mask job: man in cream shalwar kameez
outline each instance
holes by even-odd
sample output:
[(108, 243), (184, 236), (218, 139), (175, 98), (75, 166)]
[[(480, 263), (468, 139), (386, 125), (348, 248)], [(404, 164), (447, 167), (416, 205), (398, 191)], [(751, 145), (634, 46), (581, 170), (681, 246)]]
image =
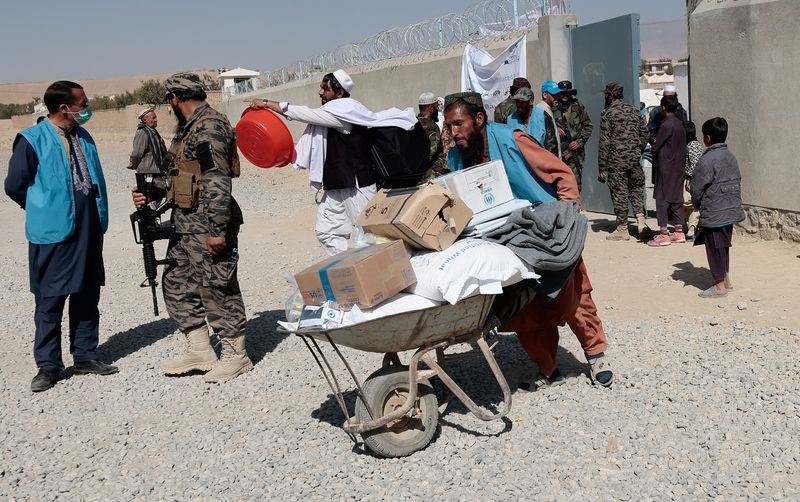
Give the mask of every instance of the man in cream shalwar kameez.
[(352, 232), (354, 221), (376, 192), (376, 177), (373, 171), (367, 127), (397, 126), (410, 131), (418, 121), (412, 108), (401, 110), (394, 108), (374, 113), (349, 96), (354, 84), (349, 75), (341, 69), (324, 76), (319, 91), (322, 107), (314, 109), (305, 106), (267, 100), (254, 99), (249, 103), (252, 108), (267, 108), (288, 118), (309, 124), (297, 144), (295, 166), (302, 169), (308, 169), (311, 188), (316, 191), (323, 189), (324, 193), (318, 207), (315, 231), (318, 239), (328, 253), (334, 255), (347, 249), (347, 238)]

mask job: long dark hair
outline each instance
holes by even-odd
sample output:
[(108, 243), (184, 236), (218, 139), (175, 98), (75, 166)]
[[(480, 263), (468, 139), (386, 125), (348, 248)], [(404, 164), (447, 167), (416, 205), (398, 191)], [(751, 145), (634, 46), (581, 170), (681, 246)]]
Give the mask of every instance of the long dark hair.
[(697, 141), (696, 129), (696, 125), (691, 121), (687, 121), (685, 125), (686, 133), (686, 142), (688, 143), (693, 141)]

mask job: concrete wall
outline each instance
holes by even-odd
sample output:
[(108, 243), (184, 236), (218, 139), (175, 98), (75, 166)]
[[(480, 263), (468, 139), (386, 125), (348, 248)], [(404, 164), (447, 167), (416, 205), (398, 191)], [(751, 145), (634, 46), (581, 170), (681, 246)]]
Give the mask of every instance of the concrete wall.
[(800, 0), (721, 0), (701, 4), (690, 17), (689, 38), (692, 115), (699, 128), (704, 121), (715, 116), (724, 116), (730, 124), (728, 145), (739, 161), (743, 177), (743, 200), (746, 205), (776, 210), (791, 215), (765, 218), (762, 211), (749, 210), (748, 227), (766, 237), (792, 238), (792, 232), (781, 229), (798, 221), (797, 214), (800, 210), (800, 192), (797, 173), (800, 167), (795, 138), (797, 117), (800, 101), (796, 83), (800, 78), (800, 31), (796, 27), (800, 14)]
[(689, 65), (685, 62), (675, 63), (673, 67), (674, 73), (673, 72), (674, 81), (680, 101), (683, 105), (689, 115), (690, 121), (692, 118), (692, 113), (690, 103), (689, 80)]
[[(411, 106), (416, 109), (418, 96), (424, 91), (431, 91), (440, 96), (459, 91), (463, 50), (463, 45), (424, 55), (416, 55), (367, 66), (347, 69), (356, 84), (352, 96), (372, 110), (379, 110), (391, 107), (405, 108)], [(540, 98), (539, 87), (542, 82), (549, 79), (561, 80), (571, 78), (570, 52), (567, 25), (575, 25), (575, 15), (543, 17), (536, 28), (527, 33), (527, 78), (532, 82), (536, 96)], [(311, 78), (232, 97), (225, 102), (225, 110), (230, 120), (235, 124), (245, 107), (244, 99), (263, 98), (317, 107), (320, 103), (317, 93), (322, 74)], [(514, 39), (508, 38), (477, 44), (495, 54), (506, 48)], [(296, 140), (302, 132), (305, 125), (289, 122), (289, 128)]]

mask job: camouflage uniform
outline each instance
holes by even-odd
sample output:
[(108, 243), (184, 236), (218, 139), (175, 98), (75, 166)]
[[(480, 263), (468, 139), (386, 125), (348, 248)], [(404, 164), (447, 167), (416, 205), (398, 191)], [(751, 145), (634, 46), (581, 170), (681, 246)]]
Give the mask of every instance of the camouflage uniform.
[[(166, 258), (176, 260), (177, 264), (166, 267), (163, 278), (163, 293), (168, 312), (184, 334), (205, 325), (206, 319), (220, 338), (243, 336), (246, 322), (244, 305), (237, 277), (238, 247), (237, 235), (243, 220), (240, 208), (232, 196), (232, 165), (236, 151), (234, 132), (226, 117), (213, 109), (205, 102), (198, 106), (187, 122), (176, 134), (170, 150), (177, 157), (182, 143), (182, 155), (188, 161), (198, 161), (202, 167), (202, 184), (196, 209), (173, 208), (173, 220), (178, 236), (170, 242)], [(226, 236), (227, 246), (221, 255), (212, 256), (207, 250), (206, 236)]]
[[(585, 156), (585, 146), (589, 139), (593, 130), (593, 125), (584, 106), (580, 104), (577, 100), (574, 100), (565, 111), (557, 109), (554, 112), (557, 125), (566, 133), (566, 136), (562, 136), (560, 140), (563, 162), (569, 166), (577, 179), (579, 191), (581, 189), (582, 169)], [(575, 141), (580, 144), (580, 148), (574, 151), (569, 150), (568, 146), (571, 141)]]
[(426, 133), (430, 142), (430, 150), (429, 159), (434, 160), (426, 175), (426, 179), (432, 179), (447, 173), (450, 171), (446, 159), (444, 155), (441, 134), (437, 124), (429, 117), (422, 114), (418, 114), (417, 119), (422, 126)]
[(601, 119), (598, 162), (601, 170), (607, 170), (607, 180), (618, 225), (627, 224), (629, 201), (633, 208), (635, 215), (644, 215), (644, 197), (645, 179), (643, 170), (640, 164), (640, 158), (648, 140), (648, 130), (636, 108), (620, 99), (616, 99), (601, 113)]
[(497, 123), (506, 123), (509, 116), (516, 111), (516, 105), (514, 100), (510, 96), (498, 104), (494, 111), (494, 121)]

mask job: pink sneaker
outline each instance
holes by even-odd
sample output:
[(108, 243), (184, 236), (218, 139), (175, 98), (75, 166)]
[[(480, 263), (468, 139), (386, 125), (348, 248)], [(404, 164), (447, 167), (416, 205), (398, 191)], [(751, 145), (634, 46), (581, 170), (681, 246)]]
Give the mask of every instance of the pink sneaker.
[(669, 246), (672, 242), (670, 236), (666, 234), (658, 234), (657, 236), (648, 242), (648, 246), (654, 247)]
[(676, 243), (685, 243), (686, 241), (686, 235), (682, 232), (674, 232), (671, 237), (671, 242)]

